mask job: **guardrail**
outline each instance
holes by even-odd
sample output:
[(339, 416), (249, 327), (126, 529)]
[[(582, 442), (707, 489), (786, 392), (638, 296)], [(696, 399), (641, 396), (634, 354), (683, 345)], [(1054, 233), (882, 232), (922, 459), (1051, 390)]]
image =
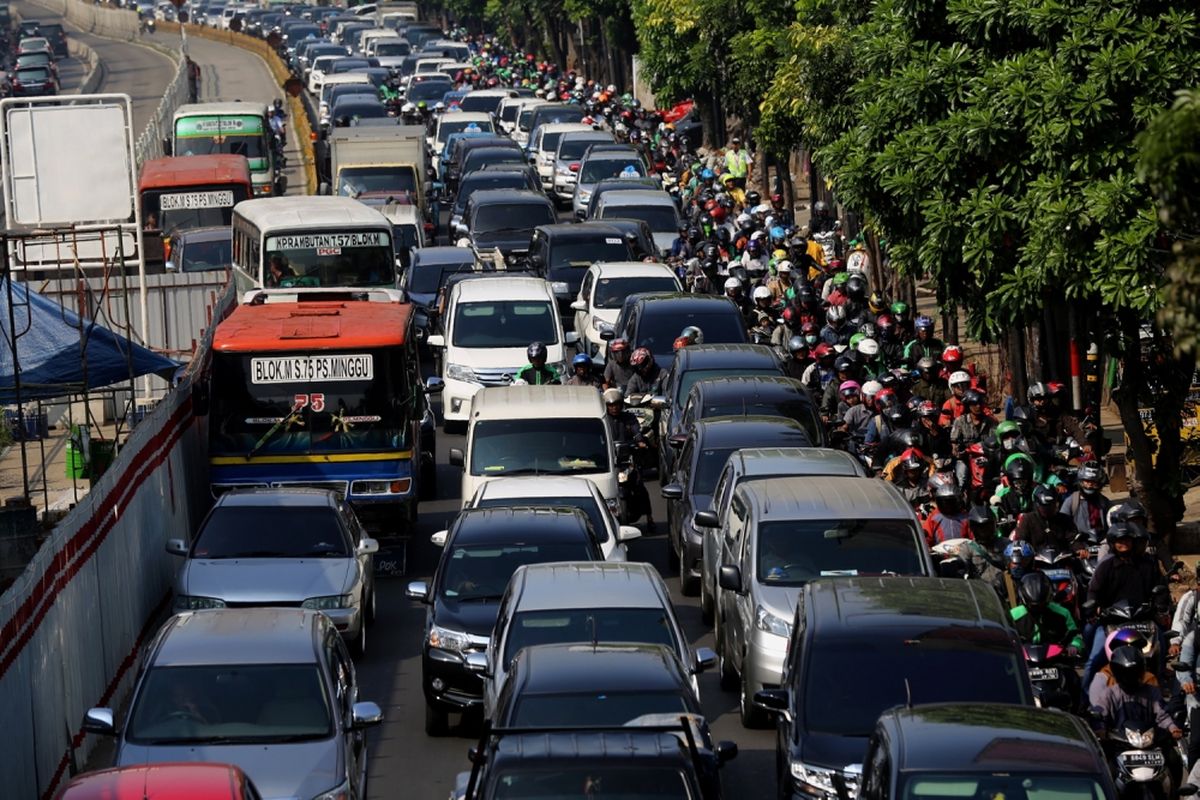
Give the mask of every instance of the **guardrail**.
[(162, 100), (135, 143), (135, 158), (139, 169), (145, 160), (164, 156), (163, 141), (171, 132), (174, 112), (179, 106), (188, 102), (190, 95), (190, 88), (186, 63), (180, 60), (176, 67), (175, 73), (165, 92)]

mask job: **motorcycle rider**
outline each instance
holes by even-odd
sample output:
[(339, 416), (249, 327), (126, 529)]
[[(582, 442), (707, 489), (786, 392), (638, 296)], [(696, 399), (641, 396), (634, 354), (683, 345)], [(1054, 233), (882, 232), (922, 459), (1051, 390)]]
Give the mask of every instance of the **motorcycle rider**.
[(966, 410), (963, 400), (964, 395), (971, 386), (971, 375), (962, 369), (949, 373), (948, 383), (951, 393), (951, 397), (943, 403), (940, 424), (944, 427), (950, 427)]
[(919, 422), (918, 429), (922, 437), (922, 451), (931, 457), (937, 459), (948, 459), (952, 457), (952, 445), (948, 431), (940, 426), (938, 421), (940, 413), (937, 405), (930, 401), (924, 400), (918, 405), (916, 413)]
[(740, 279), (734, 276), (730, 276), (725, 281), (723, 287), (725, 296), (735, 304), (740, 312), (745, 316), (749, 309), (749, 304), (743, 290), (742, 283)]
[(933, 490), (933, 498), (936, 508), (925, 521), (923, 527), (927, 543), (930, 548), (947, 540), (964, 538), (974, 539), (968, 521), (968, 514), (964, 509), (958, 486), (953, 480), (938, 481)]
[(628, 340), (621, 338), (612, 340), (608, 348), (609, 357), (606, 364), (603, 377), (603, 385), (604, 389), (617, 388), (623, 389), (634, 374), (633, 369), (629, 362), (631, 353)]
[(803, 336), (796, 335), (789, 338), (787, 345), (788, 357), (784, 361), (784, 372), (786, 376), (802, 381), (809, 366), (814, 362), (810, 354), (810, 346)]
[(659, 368), (649, 349), (644, 347), (638, 347), (631, 355), (630, 364), (634, 372), (624, 390), (627, 396), (658, 395), (663, 393), (663, 384), (666, 378), (666, 371)]
[(828, 421), (841, 418), (845, 408), (839, 412), (840, 394), (841, 388), (846, 382), (855, 380), (857, 376), (856, 366), (853, 360), (846, 355), (836, 356), (833, 362), (834, 379), (825, 384), (820, 404), (820, 411), (823, 417)]
[(1087, 546), (1080, 548), (1076, 543), (1076, 532), (1069, 518), (1060, 512), (1060, 499), (1058, 493), (1050, 487), (1039, 485), (1033, 489), (1032, 498), (1034, 510), (1020, 514), (1014, 533), (1014, 538), (1028, 541), (1036, 551), (1049, 545), (1061, 551), (1074, 550), (1080, 558), (1087, 558)]
[(543, 385), (559, 383), (561, 379), (556, 370), (547, 366), (547, 347), (541, 342), (532, 342), (527, 349), (527, 356), (530, 362), (517, 373), (516, 378), (530, 385)]
[(821, 340), (830, 345), (848, 345), (850, 338), (853, 334), (853, 330), (846, 324), (847, 316), (845, 308), (841, 306), (831, 306), (826, 313), (827, 324), (820, 331)]
[(982, 393), (974, 389), (967, 389), (962, 396), (962, 404), (965, 410), (952, 424), (950, 435), (955, 457), (965, 458), (968, 446), (990, 436), (996, 422), (986, 405), (986, 398)]
[(933, 335), (934, 320), (926, 315), (919, 315), (914, 322), (915, 338), (908, 342), (905, 348), (904, 355), (905, 361), (910, 364), (915, 364), (922, 359), (927, 358), (934, 360), (938, 359), (945, 348), (944, 343)]
[(592, 359), (585, 354), (579, 353), (572, 360), (572, 376), (566, 381), (566, 385), (589, 386), (599, 388), (602, 382), (602, 377), (595, 372)]
[(1019, 540), (1010, 542), (1005, 548), (1004, 555), (1006, 570), (998, 576), (993, 583), (993, 587), (1010, 608), (1015, 607), (1019, 602), (1017, 587), (1023, 577), (1033, 571), (1035, 552), (1028, 542)]
[(912, 385), (912, 394), (933, 403), (939, 411), (949, 398), (950, 394), (948, 386), (940, 377), (937, 363), (933, 357), (926, 356), (919, 359), (916, 364), (916, 368), (919, 375), (918, 380)]
[(1094, 530), (1101, 533), (1108, 529), (1108, 513), (1113, 503), (1099, 491), (1107, 480), (1104, 471), (1099, 462), (1089, 461), (1080, 466), (1076, 477), (1077, 489), (1064, 499), (1061, 510), (1070, 518), (1077, 529), (1081, 531)]
[(932, 500), (928, 479), (930, 467), (928, 461), (923, 458), (917, 450), (909, 449), (903, 456), (899, 468), (892, 471), (890, 483), (895, 486), (914, 509)]
[[(602, 397), (606, 408), (606, 421), (614, 445), (628, 445), (633, 448), (635, 461), (639, 452), (647, 449), (647, 445), (641, 434), (641, 426), (636, 416), (624, 409), (624, 391), (615, 387), (604, 390)], [(653, 517), (653, 512), (648, 492), (643, 481), (637, 480), (633, 486), (631, 499), (636, 507), (643, 510), (647, 519), (646, 532), (651, 533), (657, 529)]]
[[(1053, 600), (1053, 584), (1043, 572), (1033, 571), (1022, 577), (1017, 588), (1020, 604), (1010, 609), (1010, 615), (1015, 629), (1023, 642), (1034, 644), (1057, 644), (1069, 649), (1071, 655), (1083, 648), (1083, 641), (1077, 625), (1070, 611)], [(1068, 670), (1073, 678), (1074, 670)]]

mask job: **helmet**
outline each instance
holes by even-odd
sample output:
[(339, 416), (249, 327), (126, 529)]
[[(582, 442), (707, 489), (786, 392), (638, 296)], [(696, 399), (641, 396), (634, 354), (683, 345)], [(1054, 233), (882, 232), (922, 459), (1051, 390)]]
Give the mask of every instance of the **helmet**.
[(952, 479), (937, 481), (933, 494), (934, 499), (940, 510), (945, 511), (957, 511), (961, 500), (958, 487), (957, 482)]
[(797, 335), (791, 337), (788, 341), (787, 346), (787, 350), (793, 353), (800, 350), (808, 350), (808, 344), (802, 336)]
[(839, 324), (845, 321), (846, 317), (846, 311), (844, 307), (840, 306), (831, 306), (828, 310), (826, 314), (827, 321), (831, 324)]
[(906, 456), (902, 459), (902, 465), (905, 470), (922, 470), (927, 466), (916, 453), (910, 450)]
[(1038, 508), (1046, 511), (1057, 510), (1056, 507), (1059, 501), (1059, 496), (1057, 491), (1045, 485), (1038, 485), (1034, 490), (1032, 496), (1033, 501)]
[(942, 363), (961, 362), (964, 356), (962, 348), (956, 345), (947, 345), (943, 351), (941, 357)]
[(843, 396), (854, 395), (860, 392), (861, 388), (858, 382), (852, 380), (848, 380), (841, 383), (839, 387), (839, 393), (843, 395)]
[(936, 419), (940, 414), (940, 410), (934, 402), (930, 401), (922, 401), (917, 408), (917, 416), (921, 418), (932, 418)]
[(639, 347), (633, 351), (630, 360), (630, 364), (635, 368), (639, 368), (648, 363), (652, 362), (652, 355), (649, 349), (645, 347)]
[(877, 314), (883, 311), (886, 307), (886, 298), (882, 293), (877, 290), (871, 293), (868, 302), (869, 308), (872, 312)]
[(1006, 420), (999, 423), (995, 429), (994, 433), (997, 443), (1002, 444), (1004, 439), (1011, 435), (1018, 436), (1022, 433), (1020, 427), (1015, 421), (1010, 420)]
[(1038, 612), (1044, 611), (1048, 606), (1052, 598), (1054, 590), (1050, 580), (1045, 574), (1039, 571), (1034, 571), (1023, 576), (1018, 587), (1018, 593), (1022, 604), (1031, 611)]
[(680, 338), (687, 338), (691, 344), (703, 344), (704, 339), (703, 334), (700, 328), (696, 326), (687, 326), (680, 332)]
[(1153, 644), (1140, 632), (1131, 628), (1119, 628), (1108, 635), (1105, 641), (1105, 655), (1111, 661), (1113, 652), (1121, 647), (1127, 646), (1132, 647), (1145, 654), (1153, 649)]
[(1004, 553), (1006, 559), (1012, 564), (1020, 564), (1027, 561), (1032, 560), (1035, 554), (1031, 545), (1026, 540), (1018, 540), (1010, 543), (1006, 546)]
[(1004, 474), (1010, 481), (1014, 482), (1018, 480), (1027, 480), (1032, 479), (1033, 467), (1028, 458), (1013, 458), (1004, 468)]
[(772, 295), (771, 291), (765, 286), (757, 286), (753, 291), (752, 296), (753, 300), (757, 301), (761, 299), (771, 300)]
[(572, 369), (575, 369), (581, 366), (591, 369), (592, 363), (591, 358), (585, 354), (579, 352), (572, 360)]
[(1137, 530), (1132, 526), (1124, 522), (1117, 522), (1109, 527), (1106, 537), (1106, 541), (1110, 546), (1116, 542), (1123, 539), (1134, 539), (1139, 538)]
[(853, 360), (847, 356), (843, 355), (834, 360), (834, 370), (839, 373), (844, 372), (850, 372), (854, 370), (855, 365)]
[(971, 379), (970, 375), (965, 371), (959, 370), (954, 372), (950, 375), (948, 383), (952, 387), (956, 385), (965, 383), (969, 384)]
[(917, 330), (923, 330), (932, 331), (934, 324), (933, 319), (925, 315), (921, 315), (916, 318), (914, 325)]
[(1108, 515), (1108, 521), (1110, 525), (1117, 523), (1131, 523), (1134, 528), (1140, 523), (1144, 523), (1147, 519), (1147, 512), (1140, 502), (1130, 499), (1112, 507)]
[(609, 352), (616, 353), (628, 351), (629, 347), (628, 340), (623, 338), (613, 339), (608, 348)]
[(791, 262), (785, 259), (786, 260), (779, 261), (776, 268), (779, 274), (789, 274), (792, 272), (793, 266)]
[(985, 397), (983, 393), (975, 389), (968, 389), (964, 394), (962, 400), (963, 404), (968, 406), (972, 405), (981, 406), (985, 404)]
[(761, 194), (752, 190), (745, 193), (745, 206), (751, 208), (761, 204)]
[(602, 396), (605, 404), (613, 404), (623, 402), (624, 394), (620, 388), (616, 387), (612, 387), (604, 391)]
[(866, 292), (867, 284), (865, 277), (856, 272), (848, 274), (845, 284), (846, 291), (849, 295), (861, 297)]
[(971, 509), (968, 515), (968, 520), (972, 533), (976, 535), (977, 540), (980, 538), (978, 534), (985, 532), (994, 532), (996, 523), (996, 519), (987, 506), (979, 505), (975, 505)]
[(882, 333), (890, 332), (895, 327), (895, 321), (892, 316), (885, 314), (881, 314), (875, 319), (875, 324), (878, 330)]
[(527, 348), (527, 356), (530, 361), (537, 359), (545, 359), (547, 356), (547, 347), (541, 342), (532, 342)]
[(845, 286), (849, 278), (849, 273), (845, 272), (838, 272), (833, 276), (832, 281), (833, 285), (837, 287)]
[(891, 304), (890, 309), (894, 317), (902, 319), (908, 314), (909, 310), (908, 304), (901, 301), (897, 301)]
[(1027, 388), (1027, 397), (1031, 402), (1036, 399), (1043, 399), (1047, 397), (1047, 388), (1045, 384), (1041, 382), (1036, 382)]
[(912, 450), (919, 447), (921, 443), (921, 436), (917, 431), (910, 428), (896, 432), (895, 437), (896, 443), (904, 450)]
[(879, 344), (875, 340), (868, 338), (864, 338), (857, 344), (857, 351), (867, 358), (873, 358), (877, 356), (879, 351)]
[(933, 369), (935, 365), (934, 360), (927, 356), (918, 360), (916, 366), (919, 371), (924, 371)]
[(862, 393), (864, 397), (871, 398), (876, 396), (883, 388), (879, 381), (869, 380), (862, 385)]
[(740, 290), (742, 288), (742, 284), (739, 278), (731, 276), (724, 281), (724, 288), (727, 292), (732, 289), (736, 289)]
[(1141, 683), (1146, 670), (1146, 663), (1144, 655), (1140, 650), (1128, 645), (1124, 645), (1113, 649), (1109, 664), (1109, 668), (1117, 684), (1127, 692), (1133, 693)]
[[(1094, 461), (1089, 461), (1080, 466), (1076, 477), (1080, 491), (1086, 496), (1092, 496), (1096, 494), (1106, 481), (1106, 475), (1100, 464)], [(1087, 486), (1085, 482), (1093, 485)]]

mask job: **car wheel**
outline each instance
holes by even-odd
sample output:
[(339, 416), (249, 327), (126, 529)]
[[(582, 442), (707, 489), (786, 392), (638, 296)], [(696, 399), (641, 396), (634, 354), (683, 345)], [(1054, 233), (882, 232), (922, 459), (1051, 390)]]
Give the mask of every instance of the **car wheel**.
[(766, 723), (766, 714), (764, 710), (754, 705), (752, 695), (746, 679), (745, 671), (743, 671), (739, 695), (739, 708), (742, 725), (748, 729), (755, 729), (765, 727)]
[(680, 586), (681, 592), (684, 596), (695, 597), (700, 594), (700, 578), (689, 574), (690, 571), (685, 563), (680, 565)]
[(680, 571), (680, 560), (679, 553), (674, 543), (669, 524), (666, 541), (668, 552), (668, 565), (671, 570)]
[(712, 625), (714, 618), (714, 600), (708, 588), (708, 582), (703, 579), (703, 573), (700, 580), (700, 590), (702, 619), (705, 624)]
[(350, 648), (352, 655), (355, 659), (361, 659), (365, 657), (367, 645), (367, 625), (365, 619), (360, 625), (360, 629), (358, 635), (351, 644)]
[(425, 708), (425, 733), (431, 737), (440, 737), (446, 734), (449, 726), (448, 713), (440, 709), (435, 707), (427, 700)]

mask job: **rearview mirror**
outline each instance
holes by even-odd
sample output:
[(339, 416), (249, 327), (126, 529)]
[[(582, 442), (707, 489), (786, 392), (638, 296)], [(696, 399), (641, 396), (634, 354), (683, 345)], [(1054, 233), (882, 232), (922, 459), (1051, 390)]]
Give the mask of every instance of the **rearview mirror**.
[(621, 525), (618, 529), (617, 538), (617, 542), (625, 542), (640, 538), (643, 534), (637, 527), (625, 525)]
[(653, 395), (649, 401), (652, 408), (659, 409), (663, 409), (667, 407), (668, 403), (666, 397), (662, 395)]
[(445, 387), (444, 381), (440, 378), (436, 377), (431, 377), (426, 380), (424, 389), (427, 394), (437, 394), (442, 392)]
[(739, 567), (732, 565), (722, 565), (719, 570), (718, 580), (718, 584), (722, 589), (739, 594), (743, 593), (743, 587), (742, 578)]
[(427, 337), (426, 342), (427, 345), (432, 348), (444, 348), (445, 344), (445, 337), (441, 334), (432, 334)]
[(428, 584), (423, 581), (412, 581), (407, 585), (405, 594), (408, 598), (418, 600), (422, 602), (427, 602), (428, 598)]
[(86, 711), (82, 727), (85, 732), (102, 735), (114, 735), (116, 731), (113, 709), (105, 707), (97, 707)]
[(361, 730), (381, 723), (383, 719), (383, 712), (376, 703), (367, 701), (354, 703), (351, 710), (351, 730)]
[(710, 510), (696, 512), (694, 519), (694, 525), (698, 527), (716, 529), (720, 527), (720, 522), (715, 512)]
[(599, 332), (600, 340), (608, 342), (616, 339), (615, 332), (611, 326), (603, 325)]
[(463, 450), (456, 448), (452, 448), (449, 450), (448, 459), (450, 465), (462, 468), (465, 464), (465, 456)]
[(379, 549), (379, 544), (377, 540), (373, 538), (367, 537), (362, 539), (359, 543), (357, 550), (360, 555), (372, 555), (378, 553)]
[(166, 549), (167, 553), (178, 556), (186, 557), (188, 554), (188, 547), (184, 540), (180, 539), (171, 539), (166, 542)]
[(578, 343), (579, 337), (578, 333), (574, 331), (564, 333), (564, 343), (569, 346), (570, 345), (574, 345)]
[(441, 530), (434, 533), (430, 538), (431, 542), (436, 546), (440, 547), (444, 547), (448, 538), (448, 530)]
[(586, 313), (588, 309), (587, 302), (583, 300), (577, 300), (571, 303), (570, 308), (575, 311), (582, 312)]
[(778, 712), (786, 712), (788, 708), (788, 696), (785, 690), (776, 689), (764, 690), (756, 691), (753, 697), (753, 702), (758, 705), (768, 710)]
[(662, 498), (670, 500), (681, 500), (683, 497), (683, 487), (677, 483), (671, 483), (661, 487), (660, 491)]
[(482, 652), (473, 652), (467, 654), (463, 660), (468, 671), (487, 676), (489, 671), (488, 668), (488, 662), (486, 654)]
[(736, 758), (738, 754), (738, 746), (736, 742), (724, 740), (717, 743), (715, 748), (715, 752), (719, 764), (724, 764)]
[(698, 673), (713, 668), (717, 663), (717, 655), (712, 649), (705, 647), (701, 647), (696, 650), (694, 656), (694, 672)]

